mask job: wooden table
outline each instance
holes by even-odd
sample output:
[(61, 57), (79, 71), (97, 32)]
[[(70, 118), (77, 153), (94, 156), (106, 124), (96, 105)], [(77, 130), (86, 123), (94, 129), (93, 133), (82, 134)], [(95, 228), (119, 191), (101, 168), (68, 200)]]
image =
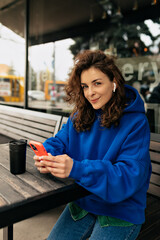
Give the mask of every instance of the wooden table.
[(40, 174), (34, 165), (33, 155), (34, 154), (31, 149), (27, 147), (26, 167), (26, 171), (24, 174), (14, 175), (10, 173), (9, 158), (9, 144), (0, 144), (0, 228), (3, 228), (3, 240), (13, 240), (13, 224), (20, 221), (31, 217), (48, 210), (59, 206), (65, 204), (78, 198), (83, 197), (89, 194), (89, 192), (81, 187), (77, 184), (71, 179), (60, 179), (56, 178), (50, 174)]

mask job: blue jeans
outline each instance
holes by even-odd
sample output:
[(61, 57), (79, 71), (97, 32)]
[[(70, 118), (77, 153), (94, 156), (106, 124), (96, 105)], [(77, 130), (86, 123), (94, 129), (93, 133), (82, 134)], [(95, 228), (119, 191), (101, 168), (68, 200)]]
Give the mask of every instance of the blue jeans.
[(83, 218), (77, 221), (74, 221), (71, 216), (68, 205), (64, 210), (57, 222), (53, 228), (47, 240), (85, 240), (88, 238), (91, 240), (135, 240), (137, 237), (140, 231), (141, 227), (141, 225), (134, 225), (127, 227), (119, 227), (113, 226), (105, 227), (101, 227), (98, 221), (96, 216), (92, 214), (88, 214)]

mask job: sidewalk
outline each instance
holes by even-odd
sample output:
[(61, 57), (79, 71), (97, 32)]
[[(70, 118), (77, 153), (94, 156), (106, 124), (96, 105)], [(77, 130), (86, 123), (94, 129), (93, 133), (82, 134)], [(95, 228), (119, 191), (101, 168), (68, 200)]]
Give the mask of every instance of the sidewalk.
[[(16, 223), (13, 228), (14, 230), (14, 235), (13, 239), (16, 240), (45, 240), (48, 236), (50, 232), (64, 208), (64, 206), (61, 206), (61, 207), (54, 209), (38, 215), (29, 219)], [(3, 240), (3, 229), (0, 229), (0, 240)]]

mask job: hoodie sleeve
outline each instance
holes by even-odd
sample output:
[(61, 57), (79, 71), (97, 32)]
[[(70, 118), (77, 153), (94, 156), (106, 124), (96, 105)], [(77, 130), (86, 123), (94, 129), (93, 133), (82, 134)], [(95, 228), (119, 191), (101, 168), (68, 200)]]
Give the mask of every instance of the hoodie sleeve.
[(147, 120), (144, 119), (136, 125), (129, 134), (124, 141), (118, 154), (117, 155), (116, 159), (113, 160), (111, 154), (110, 156), (107, 152), (103, 160), (88, 160), (86, 159), (80, 162), (74, 159), (74, 163), (69, 177), (74, 178), (78, 184), (82, 186), (92, 193), (98, 196), (108, 202), (114, 203), (122, 201), (132, 196), (135, 192), (140, 190), (143, 185), (146, 184), (146, 190), (148, 187), (148, 183), (150, 175), (150, 160), (149, 153), (150, 133)]
[(67, 131), (68, 125), (67, 127), (68, 123), (67, 121), (67, 123), (63, 125), (61, 130), (55, 135), (55, 137), (48, 138), (43, 144), (43, 145), (47, 151), (47, 152), (52, 154), (54, 156), (64, 154), (66, 153), (67, 155), (68, 139), (68, 129)]

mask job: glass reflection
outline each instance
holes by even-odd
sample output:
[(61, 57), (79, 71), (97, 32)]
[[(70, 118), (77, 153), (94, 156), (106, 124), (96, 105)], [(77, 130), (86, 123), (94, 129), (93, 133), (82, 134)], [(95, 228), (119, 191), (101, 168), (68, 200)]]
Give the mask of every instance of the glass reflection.
[(24, 57), (25, 49), (25, 43), (24, 38), (21, 37), (17, 34), (12, 31), (1, 23), (0, 24), (0, 77), (0, 102), (8, 104), (20, 105), (21, 106), (23, 105), (24, 97), (24, 71), (25, 61)]
[(69, 71), (73, 64), (73, 55), (69, 49), (70, 45), (75, 42), (71, 39), (66, 39), (64, 40), (31, 46), (29, 48), (29, 89), (28, 93), (29, 101), (29, 107), (41, 109), (45, 110), (49, 112), (53, 110), (70, 111), (70, 107), (65, 103), (65, 94), (64, 89), (68, 76)]

